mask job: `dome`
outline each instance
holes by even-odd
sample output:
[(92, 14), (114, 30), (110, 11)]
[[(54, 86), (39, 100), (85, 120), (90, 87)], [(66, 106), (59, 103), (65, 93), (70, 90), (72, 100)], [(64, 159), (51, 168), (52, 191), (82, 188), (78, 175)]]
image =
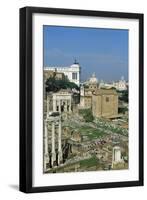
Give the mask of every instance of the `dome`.
[(98, 79), (96, 77), (94, 72), (89, 80), (89, 84), (90, 83), (94, 84), (92, 83), (98, 83)]

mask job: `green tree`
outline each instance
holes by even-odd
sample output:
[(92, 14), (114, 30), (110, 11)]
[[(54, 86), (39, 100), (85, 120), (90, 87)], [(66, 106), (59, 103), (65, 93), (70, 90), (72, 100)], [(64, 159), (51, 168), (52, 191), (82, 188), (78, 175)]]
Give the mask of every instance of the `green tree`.
[(119, 98), (121, 101), (128, 102), (128, 90), (125, 91), (119, 92), (118, 91), (119, 95)]
[(69, 81), (67, 78), (63, 79), (55, 79), (55, 76), (51, 77), (46, 80), (46, 91), (48, 92), (53, 91), (51, 92), (56, 92), (60, 90), (61, 89), (69, 89), (67, 88), (71, 89), (76, 88), (74, 89), (79, 90), (79, 87), (74, 83)]

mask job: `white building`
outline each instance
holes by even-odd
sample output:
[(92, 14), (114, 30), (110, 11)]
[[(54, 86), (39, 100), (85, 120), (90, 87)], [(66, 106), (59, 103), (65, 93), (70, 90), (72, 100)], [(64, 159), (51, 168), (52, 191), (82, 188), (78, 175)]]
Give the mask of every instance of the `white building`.
[(127, 84), (123, 76), (120, 78), (122, 79), (117, 82), (114, 82), (113, 85), (117, 90), (122, 91), (127, 90)]
[(44, 67), (44, 70), (54, 71), (64, 73), (67, 78), (68, 78), (70, 82), (73, 82), (79, 86), (80, 84), (80, 67), (79, 62), (78, 64), (75, 60), (75, 63), (68, 67), (64, 67), (54, 66), (55, 67), (48, 66)]

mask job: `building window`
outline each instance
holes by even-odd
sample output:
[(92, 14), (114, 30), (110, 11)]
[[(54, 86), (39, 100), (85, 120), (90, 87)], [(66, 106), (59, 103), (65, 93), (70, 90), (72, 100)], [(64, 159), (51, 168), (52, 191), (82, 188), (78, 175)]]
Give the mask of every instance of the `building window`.
[(109, 97), (106, 97), (106, 102), (109, 102)]
[(73, 80), (77, 80), (77, 73), (73, 72), (75, 73), (72, 73), (72, 78)]

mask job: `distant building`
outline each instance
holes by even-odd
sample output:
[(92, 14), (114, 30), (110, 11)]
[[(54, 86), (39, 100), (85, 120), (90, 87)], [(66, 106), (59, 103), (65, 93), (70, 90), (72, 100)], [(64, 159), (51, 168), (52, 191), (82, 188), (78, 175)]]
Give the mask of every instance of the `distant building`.
[(96, 91), (98, 88), (98, 81), (96, 77), (95, 78), (95, 73), (93, 73), (91, 77), (89, 79), (84, 85), (81, 85), (80, 90), (80, 106), (84, 108), (92, 108), (92, 93)]
[(123, 76), (120, 78), (122, 79), (117, 82), (114, 82), (113, 85), (116, 89), (120, 91), (124, 91), (127, 90), (127, 84)]
[(98, 85), (98, 80), (95, 75), (95, 73), (93, 73), (91, 77), (90, 77), (88, 81), (86, 81), (85, 85), (88, 86), (91, 91), (92, 89), (92, 91), (97, 89), (99, 84)]
[(100, 88), (106, 87), (105, 86), (105, 84), (103, 80), (100, 80), (99, 87)]
[(54, 66), (55, 67), (50, 66), (44, 67), (44, 70), (45, 74), (47, 70), (48, 72), (51, 71), (59, 73), (64, 73), (64, 75), (68, 78), (70, 82), (73, 82), (79, 86), (80, 84), (80, 66), (78, 62), (77, 64), (76, 60), (73, 65), (72, 63), (72, 65), (68, 67), (64, 67)]
[(80, 91), (80, 107), (84, 109), (88, 109), (89, 108), (92, 110), (93, 116), (98, 117), (114, 117), (118, 115), (118, 97), (117, 93), (115, 89), (100, 89), (98, 85), (98, 81), (95, 76), (95, 74), (93, 74), (91, 78), (89, 80), (88, 84), (84, 85), (81, 86)]

